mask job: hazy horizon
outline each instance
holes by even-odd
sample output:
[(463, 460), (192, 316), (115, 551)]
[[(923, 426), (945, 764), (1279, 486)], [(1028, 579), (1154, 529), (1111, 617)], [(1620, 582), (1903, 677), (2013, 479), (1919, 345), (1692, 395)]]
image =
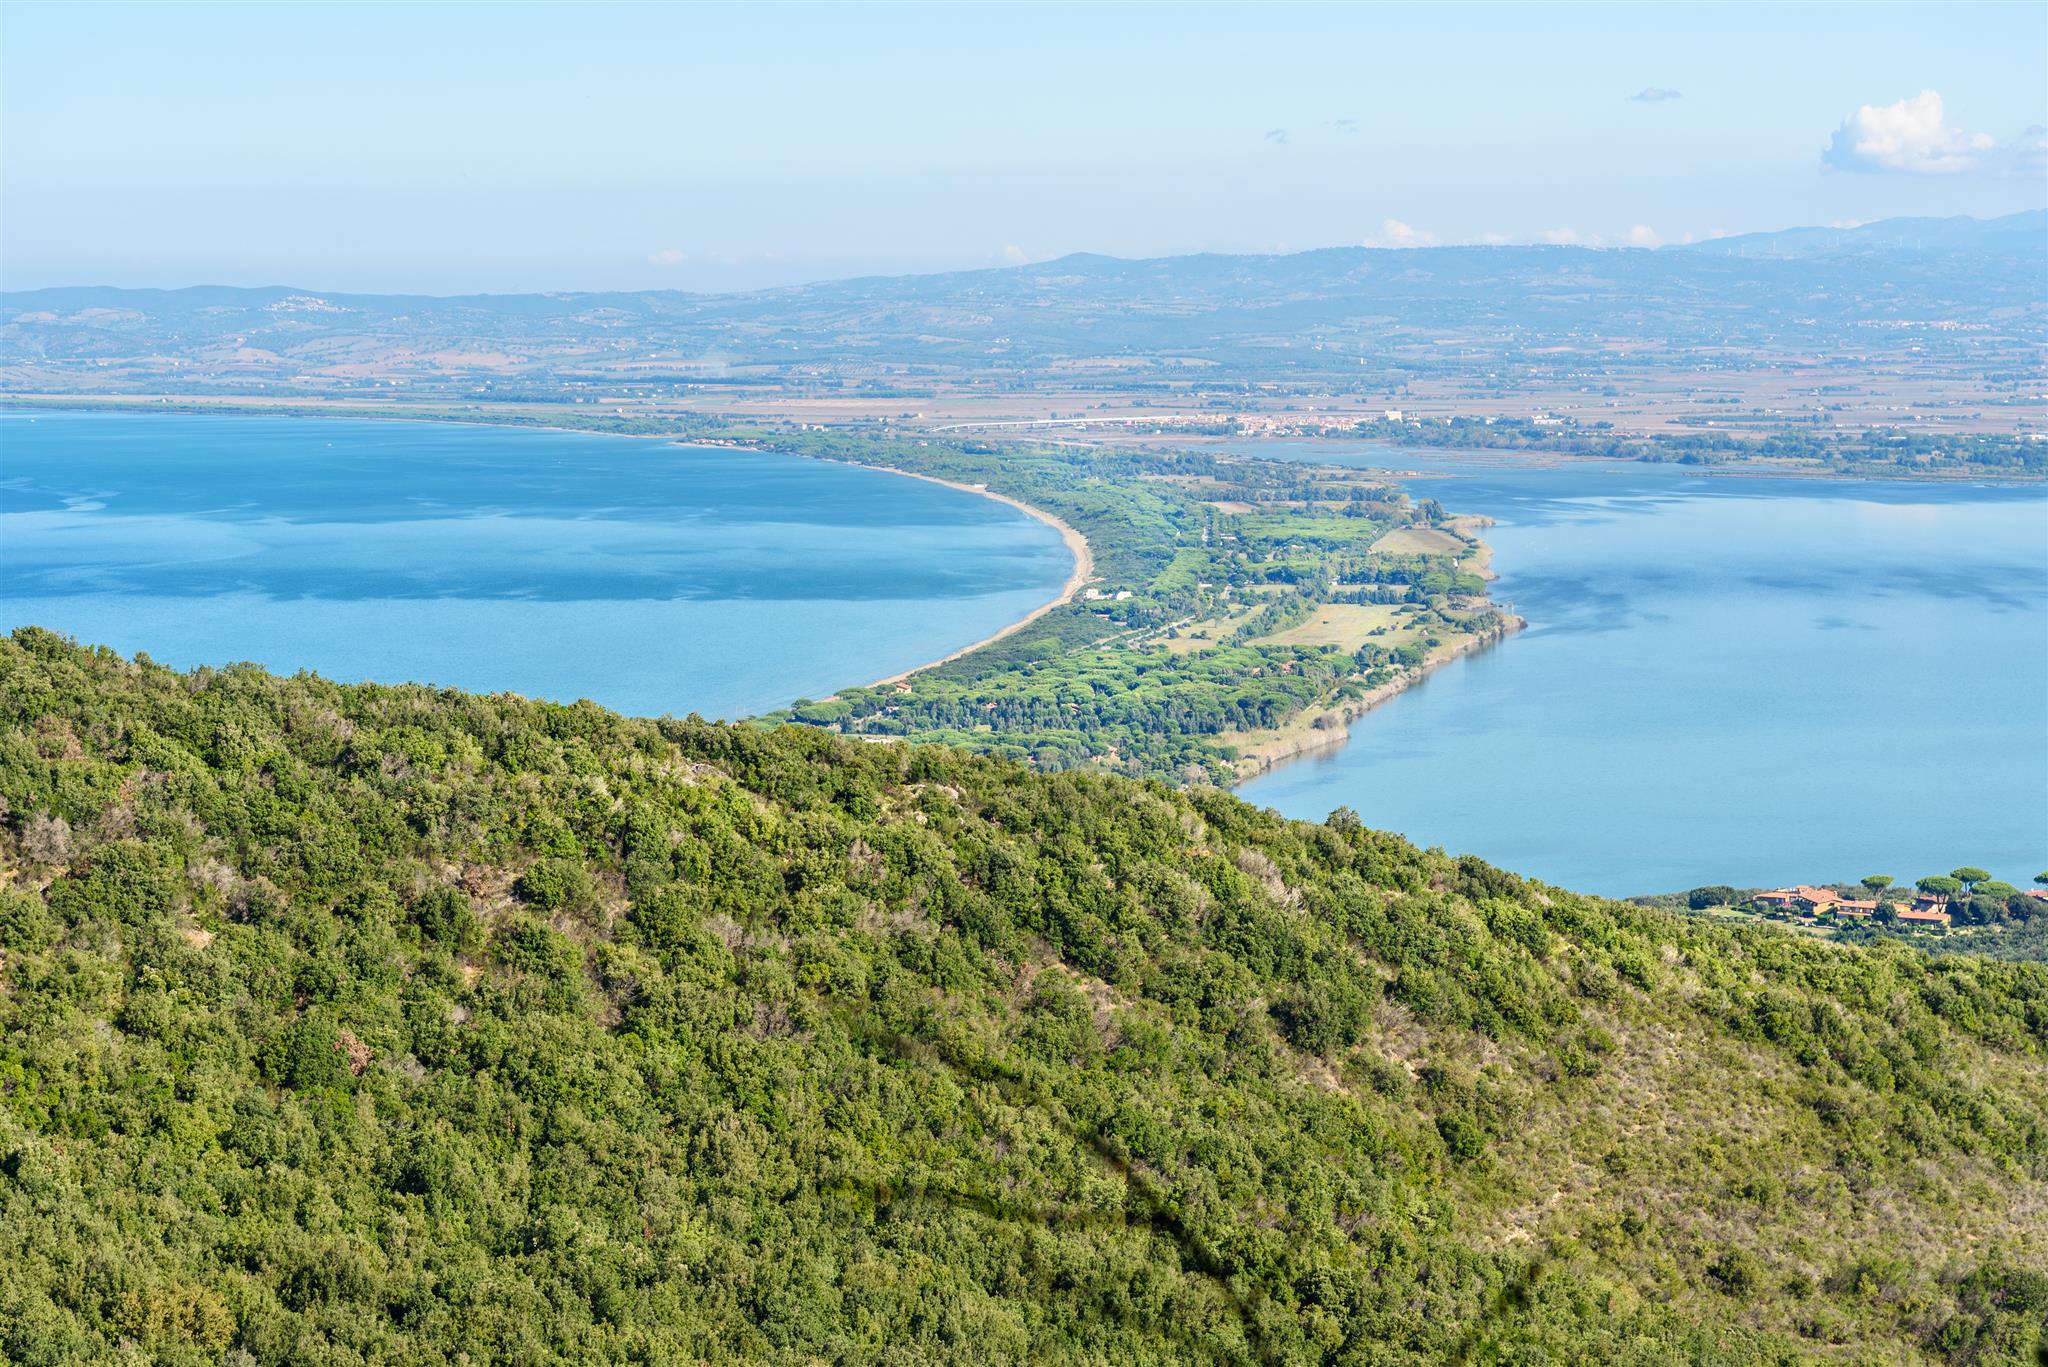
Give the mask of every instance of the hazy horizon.
[(0, 288), (293, 284), (339, 292), (456, 294), (657, 289), (721, 292), (861, 276), (917, 274), (1038, 261), (1083, 251), (1122, 258), (1488, 242), (1639, 245), (1903, 216), (1995, 216), (2042, 206), (2048, 10), (2032, 6), (1812, 6), (1775, 10), (1765, 32), (1710, 7), (1421, 9), (689, 8), (10, 7), (0, 11)]
[[(98, 281), (71, 281), (19, 288), (0, 283), (0, 294), (29, 294), (49, 290), (151, 290), (169, 293), (192, 289), (305, 290), (338, 296), (435, 298), (543, 296), (672, 292), (710, 296), (757, 293), (871, 279), (912, 278), (965, 271), (1018, 269), (1078, 257), (1134, 262), (1174, 258), (1127, 256), (1082, 249), (1043, 261), (920, 271), (878, 272), (863, 276), (820, 276), (771, 285), (694, 289), (673, 285), (613, 288), (558, 285), (526, 290), (436, 291), (335, 288), (310, 280), (273, 280), (242, 285), (216, 280), (195, 280), (174, 284), (131, 286)], [(1229, 256), (1302, 255), (1334, 250), (1389, 251), (1426, 251), (1446, 248), (1511, 249), (1537, 247), (1564, 251), (1627, 252), (1656, 251), (1737, 239), (1752, 234), (1726, 234), (1704, 239), (1699, 243), (1673, 243), (1656, 245), (1522, 242), (1497, 243), (1453, 242), (1401, 247), (1379, 244), (1340, 243), (1298, 247), (1284, 253), (1183, 253), (1178, 256), (1221, 255)], [(1812, 229), (1839, 228), (1845, 232), (1871, 224), (1789, 224), (1756, 230), (1758, 236)], [(1994, 219), (1975, 215), (1954, 215), (1945, 217), (1987, 223)], [(2022, 210), (2018, 214), (2048, 211)]]

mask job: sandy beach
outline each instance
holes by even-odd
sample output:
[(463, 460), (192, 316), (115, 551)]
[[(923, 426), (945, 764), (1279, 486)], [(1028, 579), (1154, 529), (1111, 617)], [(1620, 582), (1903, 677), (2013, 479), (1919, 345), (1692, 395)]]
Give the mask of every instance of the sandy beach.
[(1025, 616), (988, 636), (938, 658), (873, 682), (869, 687), (883, 687), (897, 684), (918, 673), (944, 665), (1001, 640), (1031, 624), (1051, 610), (1072, 600), (1093, 576), (1092, 552), (1085, 538), (1070, 525), (1046, 511), (982, 486), (947, 480), (894, 467), (834, 461), (840, 463), (917, 479), (985, 497), (1012, 507), (1056, 529), (1074, 559), (1074, 568), (1058, 595)]

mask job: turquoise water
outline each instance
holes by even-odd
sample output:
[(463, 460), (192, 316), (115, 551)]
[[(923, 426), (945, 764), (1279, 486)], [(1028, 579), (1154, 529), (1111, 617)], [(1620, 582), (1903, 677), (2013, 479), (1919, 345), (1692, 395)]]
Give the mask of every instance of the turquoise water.
[[(1746, 885), (1891, 873), (1905, 879), (1971, 862), (2018, 883), (2048, 865), (2048, 498), (2038, 489), (1707, 477), (1669, 467), (1581, 463), (1548, 467), (1319, 444), (1261, 444), (1259, 452), (1415, 471), (1412, 492), (1496, 518), (1497, 589), (1533, 626), (1498, 649), (1453, 664), (1355, 724), (1350, 745), (1247, 784), (1246, 798), (1306, 818), (1349, 805), (1373, 824), (1587, 891), (1629, 894), (1724, 881)], [(740, 716), (898, 671), (983, 637), (1054, 595), (1072, 564), (1053, 530), (1001, 504), (917, 480), (793, 458), (579, 434), (347, 420), (39, 413), (0, 415), (0, 629), (32, 622), (180, 666), (250, 659), (276, 669), (596, 700), (629, 712)]]
[(1890, 873), (1904, 880), (1975, 863), (2021, 886), (2048, 865), (2048, 493), (2034, 488), (1703, 476), (1672, 467), (1580, 462), (1544, 467), (1334, 444), (1263, 444), (1259, 453), (1422, 472), (1404, 482), (1414, 495), (1495, 518), (1496, 593), (1532, 626), (1496, 649), (1452, 664), (1353, 724), (1347, 747), (1275, 770), (1242, 788), (1244, 798), (1304, 818), (1349, 805), (1370, 824), (1581, 890), (1625, 896), (1722, 882), (1745, 886)]
[(1055, 596), (1072, 568), (1072, 557), (1049, 526), (988, 498), (886, 473), (790, 457), (587, 434), (358, 420), (40, 412), (0, 414), (0, 629), (31, 623), (182, 667), (250, 660), (282, 672), (309, 669), (340, 680), (415, 681), (564, 700), (589, 698), (629, 713), (738, 717), (897, 672), (982, 638)]

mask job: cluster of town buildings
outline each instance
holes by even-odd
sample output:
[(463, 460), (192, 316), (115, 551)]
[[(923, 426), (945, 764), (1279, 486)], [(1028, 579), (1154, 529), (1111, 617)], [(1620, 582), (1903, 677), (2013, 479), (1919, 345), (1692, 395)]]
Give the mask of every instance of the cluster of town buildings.
[[(1801, 885), (1760, 893), (1754, 899), (1757, 903), (1812, 918), (1824, 912), (1843, 917), (1870, 917), (1879, 909), (1879, 901), (1849, 898), (1829, 888)], [(1897, 920), (1903, 924), (1948, 927), (1951, 919), (1945, 894), (1921, 892), (1910, 904), (1898, 903), (1893, 907)]]

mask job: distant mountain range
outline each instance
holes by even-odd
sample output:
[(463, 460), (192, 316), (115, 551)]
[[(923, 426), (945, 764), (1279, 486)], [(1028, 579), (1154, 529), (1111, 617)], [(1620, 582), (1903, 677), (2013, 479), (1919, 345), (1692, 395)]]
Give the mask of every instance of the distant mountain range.
[(1083, 252), (1035, 264), (904, 276), (868, 276), (735, 293), (550, 291), (532, 294), (417, 295), (338, 294), (300, 286), (235, 287), (203, 285), (172, 289), (75, 286), (0, 292), (8, 321), (25, 312), (90, 308), (143, 309), (154, 314), (200, 313), (256, 307), (307, 314), (398, 311), (410, 305), (483, 309), (508, 316), (563, 317), (591, 308), (630, 308), (658, 313), (721, 301), (771, 301), (805, 297), (926, 298), (1014, 281), (1065, 287), (1092, 281), (1128, 287), (1173, 285), (1201, 290), (1355, 282), (1371, 274), (1374, 262), (1398, 263), (1405, 272), (1442, 264), (1451, 277), (1487, 274), (1475, 263), (1492, 262), (1505, 269), (1558, 267), (1581, 258), (1606, 260), (1694, 255), (1792, 259), (1890, 252), (1953, 251), (1986, 252), (2048, 261), (2048, 208), (1988, 219), (1900, 217), (1843, 227), (1798, 227), (1646, 249), (1625, 247), (1460, 245), (1404, 248), (1338, 247), (1283, 254), (1200, 254), (1155, 258), (1123, 258)]
[(1642, 340), (1680, 348), (1828, 347), (1869, 336), (1853, 329), (1939, 322), (2031, 347), (2048, 335), (2048, 212), (1992, 219), (1895, 219), (1851, 229), (1804, 228), (1655, 250), (1541, 246), (1326, 249), (1285, 255), (1196, 255), (1135, 261), (1081, 253), (1035, 265), (916, 276), (859, 278), (738, 294), (700, 295), (671, 291), (451, 296), (339, 294), (298, 287), (139, 290), (84, 286), (0, 294), (0, 387), (35, 388), (71, 369), (89, 370), (97, 383), (158, 383), (173, 369), (183, 378), (337, 387), (373, 376), (559, 375), (580, 366), (670, 374), (681, 366), (770, 375), (1037, 372), (1072, 366), (1197, 366), (1221, 375), (1276, 376), (1469, 365), (1489, 368), (1549, 346), (1584, 351)]
[(1800, 227), (1773, 232), (1738, 235), (1666, 248), (1670, 251), (1727, 255), (1794, 258), (1896, 251), (1983, 251), (2040, 256), (2048, 252), (2048, 210), (2032, 210), (1986, 220), (1963, 216), (1943, 218), (1905, 217), (1882, 220), (1845, 228)]

